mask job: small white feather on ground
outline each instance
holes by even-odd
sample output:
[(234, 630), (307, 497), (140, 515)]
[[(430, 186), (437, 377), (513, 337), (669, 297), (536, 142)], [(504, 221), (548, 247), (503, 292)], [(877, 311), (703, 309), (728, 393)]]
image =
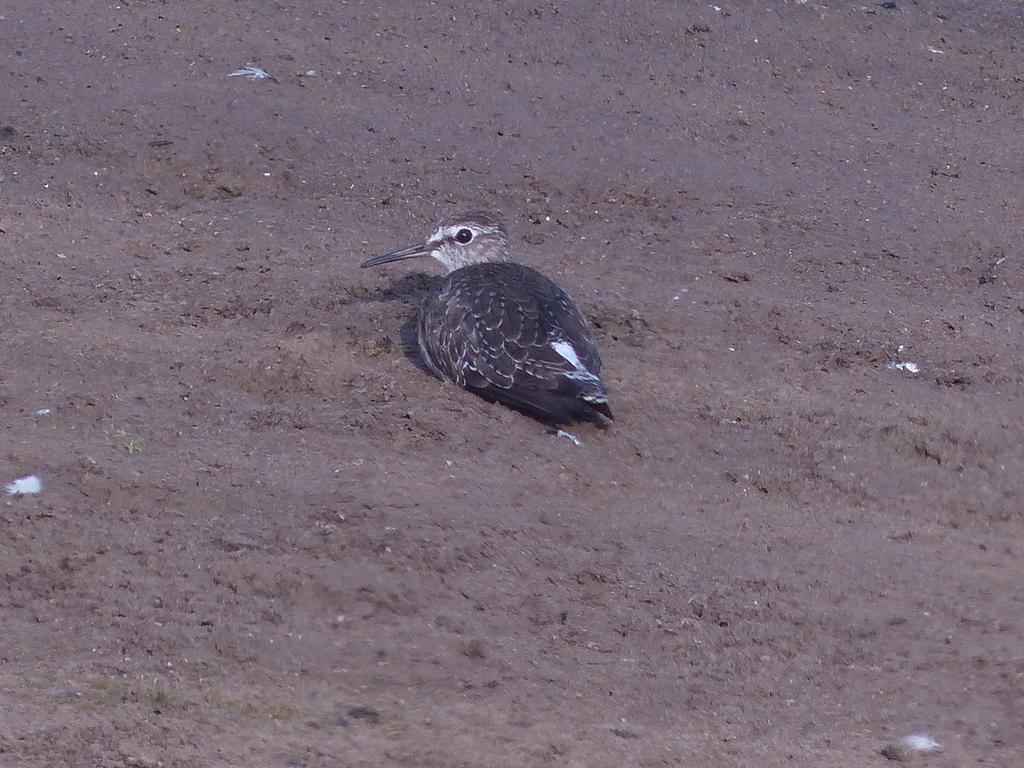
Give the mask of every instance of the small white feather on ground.
[(582, 441), (574, 435), (570, 433), (560, 429), (556, 431), (556, 436), (563, 437), (568, 439), (576, 446), (582, 446)]
[(890, 369), (895, 370), (901, 370), (913, 374), (919, 373), (920, 369), (916, 363), (907, 361), (909, 362), (891, 362), (886, 366)]
[(929, 735), (922, 733), (908, 735), (886, 746), (881, 750), (881, 754), (890, 760), (898, 762), (909, 762), (917, 756), (937, 753), (942, 751), (942, 746)]
[(902, 746), (909, 750), (928, 753), (941, 751), (941, 745), (927, 734), (920, 733), (905, 736), (900, 742)]
[(261, 68), (248, 63), (245, 67), (227, 74), (227, 77), (242, 77), (253, 80), (268, 79), (274, 79), (270, 74)]
[(41, 493), (42, 487), (42, 483), (39, 477), (35, 475), (30, 475), (17, 479), (4, 487), (7, 494), (12, 496), (19, 495), (28, 495)]

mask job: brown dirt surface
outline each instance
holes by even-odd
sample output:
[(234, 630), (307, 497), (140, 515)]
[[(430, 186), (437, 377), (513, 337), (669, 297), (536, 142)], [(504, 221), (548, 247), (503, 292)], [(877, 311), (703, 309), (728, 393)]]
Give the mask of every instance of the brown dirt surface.
[[(1017, 2), (770, 0), (763, 2), (249, 2), (12, 0), (0, 6), (0, 286), (2, 482), (37, 473), (45, 485), (39, 496), (0, 497), (0, 766), (125, 766), (495, 766), (886, 766), (894, 739), (924, 731), (944, 745), (941, 754), (901, 758), (933, 766), (1024, 766), (1024, 369), (1022, 126), (1024, 10)], [(423, 262), (360, 271), (360, 260), (421, 238), (440, 216), (481, 206), (503, 213), (519, 257), (568, 288), (596, 329), (617, 420), (610, 430), (579, 426), (579, 448), (527, 418), (431, 378), (410, 358), (408, 321), (432, 281)], [(226, 77), (248, 62), (267, 69), (272, 81)]]

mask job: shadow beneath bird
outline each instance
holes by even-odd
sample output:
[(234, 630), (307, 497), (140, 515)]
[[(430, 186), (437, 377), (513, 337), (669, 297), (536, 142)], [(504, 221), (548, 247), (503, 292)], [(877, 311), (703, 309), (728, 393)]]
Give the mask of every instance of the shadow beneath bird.
[(399, 338), (404, 356), (422, 371), (433, 377), (436, 376), (423, 360), (418, 341), (418, 319), (419, 309), (426, 297), (437, 292), (442, 278), (424, 274), (410, 274), (394, 281), (387, 286), (378, 289), (360, 300), (388, 303), (399, 303), (412, 309), (401, 326), (399, 333)]
[(397, 303), (418, 308), (426, 296), (437, 291), (440, 283), (441, 277), (422, 274), (412, 274), (399, 279), (386, 286), (371, 289), (358, 286), (351, 286), (339, 284), (327, 286), (332, 296), (328, 307), (334, 310), (354, 305), (378, 303)]
[(438, 292), (442, 277), (416, 273), (399, 278), (388, 285), (373, 292), (370, 297), (382, 302), (398, 302), (418, 309), (427, 296)]
[(421, 354), (418, 339), (418, 310), (406, 318), (400, 329), (400, 342), (404, 356), (422, 371), (435, 378), (436, 374), (428, 367)]

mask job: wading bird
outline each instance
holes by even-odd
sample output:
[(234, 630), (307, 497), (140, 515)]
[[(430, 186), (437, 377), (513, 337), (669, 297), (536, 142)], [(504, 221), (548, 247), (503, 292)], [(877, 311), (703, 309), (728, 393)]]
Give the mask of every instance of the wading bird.
[(425, 363), (435, 374), (489, 400), (504, 403), (541, 420), (556, 424), (579, 420), (601, 421), (601, 417), (613, 418), (606, 389), (600, 377), (602, 362), (583, 316), (565, 291), (535, 269), (511, 261), (508, 237), (504, 226), (492, 213), (472, 212), (443, 219), (425, 242), (370, 259), (360, 266), (365, 267), (430, 255), (448, 271), (438, 290), (423, 301), (418, 320), (418, 342)]

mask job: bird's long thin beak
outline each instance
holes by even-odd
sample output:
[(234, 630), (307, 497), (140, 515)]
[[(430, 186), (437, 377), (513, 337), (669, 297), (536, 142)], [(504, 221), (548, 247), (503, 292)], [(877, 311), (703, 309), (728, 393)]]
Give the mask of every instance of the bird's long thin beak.
[(361, 268), (365, 268), (377, 266), (385, 263), (431, 255), (433, 249), (429, 243), (422, 243), (410, 247), (392, 252), (369, 259), (361, 264)]

